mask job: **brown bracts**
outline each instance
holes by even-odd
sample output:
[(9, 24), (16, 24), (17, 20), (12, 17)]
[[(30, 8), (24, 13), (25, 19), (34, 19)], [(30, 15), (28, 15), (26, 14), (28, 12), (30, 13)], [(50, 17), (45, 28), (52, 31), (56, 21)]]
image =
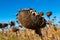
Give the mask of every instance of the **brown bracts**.
[[(44, 28), (46, 25), (46, 19), (45, 21), (44, 17), (40, 16), (40, 14), (39, 14), (34, 10), (32, 8), (26, 9), (28, 8), (21, 10), (19, 11), (17, 16), (18, 22), (22, 24), (25, 28), (37, 30), (35, 31), (39, 30), (37, 29)], [(40, 32), (41, 32), (41, 31), (40, 30)], [(38, 34), (39, 34), (39, 33), (38, 32)]]
[(39, 12), (39, 15), (42, 16), (45, 14), (43, 12)]
[(14, 27), (12, 27), (12, 32), (15, 32), (16, 34), (17, 37), (18, 35), (17, 34), (19, 30), (18, 28)]
[(10, 27), (15, 26), (15, 22), (14, 21), (10, 21), (9, 23)]
[(9, 25), (6, 23), (0, 23), (0, 27), (2, 30), (3, 31), (5, 30), (3, 29)]
[(52, 14), (52, 12), (47, 12), (46, 14), (49, 19), (50, 19), (50, 17)]

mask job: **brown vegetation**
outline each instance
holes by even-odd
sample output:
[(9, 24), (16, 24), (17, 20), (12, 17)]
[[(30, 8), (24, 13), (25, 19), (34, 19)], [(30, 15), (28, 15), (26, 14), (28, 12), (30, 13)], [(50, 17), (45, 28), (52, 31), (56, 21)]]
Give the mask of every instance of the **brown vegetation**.
[[(26, 30), (19, 30), (18, 34), (17, 32), (18, 37), (17, 37), (15, 32), (11, 31), (7, 30), (9, 31), (4, 31), (7, 33), (2, 34), (0, 31), (0, 40), (42, 40), (40, 36), (36, 34), (34, 30), (28, 29), (24, 29)], [(60, 27), (56, 27), (57, 30), (54, 30), (54, 27), (56, 26), (50, 25), (50, 27), (46, 27), (42, 29), (41, 30), (42, 34), (43, 38), (42, 36), (43, 40), (60, 40)], [(11, 28), (11, 30), (12, 30), (12, 29)]]
[[(0, 40), (2, 40), (4, 38), (4, 40), (60, 40), (60, 27), (57, 27), (56, 24), (53, 23), (56, 18), (56, 16), (54, 16), (54, 19), (51, 20), (45, 20), (43, 16), (45, 14), (43, 12), (40, 12), (40, 13), (36, 12), (36, 10), (34, 10), (32, 8), (25, 8), (25, 9), (19, 10), (18, 14), (16, 15), (17, 16), (17, 21), (16, 21), (19, 24), (21, 23), (26, 28), (25, 30), (21, 30), (19, 28), (16, 28), (15, 23), (14, 21), (11, 21), (7, 24), (7, 23), (0, 23), (0, 28), (2, 28), (2, 30), (4, 30), (4, 28), (8, 26), (8, 24), (10, 25), (11, 29), (10, 30), (7, 30), (7, 31), (5, 30), (3, 34), (0, 32)], [(49, 19), (52, 14), (52, 12), (48, 12), (46, 14)], [(19, 27), (21, 27), (22, 28), (22, 26), (20, 24)], [(49, 25), (46, 27), (46, 25)], [(60, 21), (59, 22), (60, 23)], [(52, 24), (53, 23), (53, 24)], [(2, 34), (2, 35), (1, 34)], [(37, 35), (38, 34), (38, 35)]]
[(50, 17), (52, 14), (52, 12), (47, 12), (46, 14), (49, 19), (50, 19)]
[(39, 12), (39, 15), (42, 16), (45, 14), (43, 12)]
[(39, 14), (34, 10), (30, 8), (29, 9), (25, 8), (27, 9), (20, 10), (17, 16), (19, 23), (20, 23), (26, 28), (30, 29), (34, 29), (36, 33), (40, 35), (41, 37), (42, 35), (40, 30), (42, 30), (39, 28), (44, 28), (46, 25), (46, 19), (45, 21), (44, 17), (40, 16), (44, 14), (42, 12)]
[(10, 27), (15, 26), (15, 25), (14, 21), (10, 21), (9, 23)]
[(3, 31), (5, 30), (3, 29), (9, 25), (6, 23), (0, 23), (0, 27), (2, 30)]

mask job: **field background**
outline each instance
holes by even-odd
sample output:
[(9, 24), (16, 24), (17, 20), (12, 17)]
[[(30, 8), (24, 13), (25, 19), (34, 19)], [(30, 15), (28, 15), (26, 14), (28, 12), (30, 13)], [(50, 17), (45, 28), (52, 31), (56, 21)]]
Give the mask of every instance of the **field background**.
[[(15, 32), (12, 32), (11, 28), (10, 30), (4, 30), (4, 34), (1, 30), (0, 33), (0, 40), (42, 40), (40, 36), (39, 38), (39, 35), (34, 32), (36, 31), (29, 29), (20, 30), (17, 32), (17, 36)], [(60, 40), (60, 27), (55, 27), (54, 25), (50, 25), (50, 27), (46, 27), (42, 29), (41, 30), (43, 36), (43, 40)]]

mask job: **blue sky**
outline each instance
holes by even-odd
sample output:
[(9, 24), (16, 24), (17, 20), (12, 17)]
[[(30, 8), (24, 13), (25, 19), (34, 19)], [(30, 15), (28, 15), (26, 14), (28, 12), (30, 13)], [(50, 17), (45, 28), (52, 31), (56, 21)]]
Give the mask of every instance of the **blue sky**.
[[(59, 17), (60, 19), (60, 0), (0, 0), (0, 22), (9, 22), (7, 21), (12, 20), (16, 21), (16, 16), (15, 15), (18, 11), (19, 9), (26, 8), (32, 8), (36, 10), (38, 12), (43, 11), (44, 13), (45, 15), (47, 11), (52, 11), (53, 13), (53, 15), (51, 17), (52, 20), (53, 16), (57, 16), (56, 23), (59, 19), (60, 21)], [(48, 19), (46, 16), (46, 15), (43, 16), (47, 19)]]

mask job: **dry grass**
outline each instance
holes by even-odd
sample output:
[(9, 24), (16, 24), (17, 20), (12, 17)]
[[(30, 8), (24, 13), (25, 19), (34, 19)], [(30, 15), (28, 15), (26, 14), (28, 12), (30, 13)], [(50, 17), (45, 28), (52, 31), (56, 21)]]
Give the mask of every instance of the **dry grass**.
[[(5, 33), (0, 32), (0, 40), (41, 40), (41, 37), (40, 39), (39, 35), (36, 34), (34, 30), (27, 29), (25, 30), (19, 30), (17, 36), (16, 33), (11, 31), (12, 30), (6, 31), (3, 32)], [(53, 25), (50, 26), (52, 27), (47, 27), (42, 29), (41, 31), (43, 35), (43, 40), (60, 40), (60, 27), (55, 28), (58, 30), (55, 30)]]

